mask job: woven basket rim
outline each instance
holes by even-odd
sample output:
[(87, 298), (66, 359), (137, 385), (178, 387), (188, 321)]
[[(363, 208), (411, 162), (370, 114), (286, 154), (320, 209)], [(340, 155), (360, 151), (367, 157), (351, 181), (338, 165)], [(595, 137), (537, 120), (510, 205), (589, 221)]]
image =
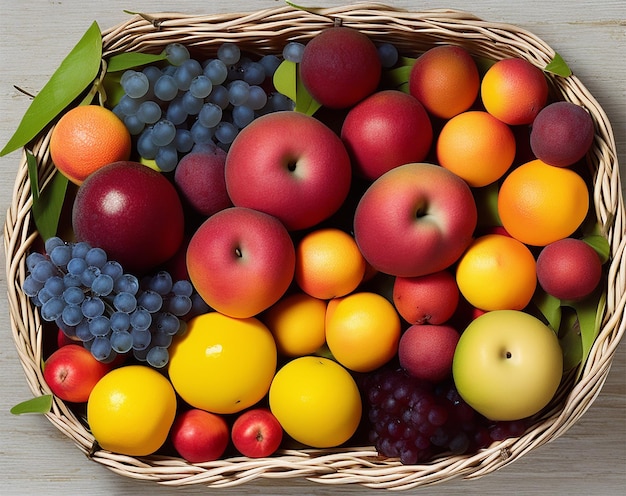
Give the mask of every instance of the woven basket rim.
[[(72, 409), (55, 397), (48, 419), (91, 459), (126, 477), (172, 485), (200, 484), (213, 487), (235, 486), (258, 478), (303, 478), (326, 484), (356, 484), (374, 488), (405, 489), (438, 483), (457, 477), (477, 478), (497, 470), (532, 450), (562, 435), (584, 414), (599, 393), (609, 371), (614, 352), (626, 329), (626, 220), (614, 136), (606, 113), (575, 75), (565, 78), (548, 75), (551, 85), (561, 98), (577, 103), (588, 109), (596, 125), (596, 138), (588, 157), (593, 178), (592, 191), (596, 216), (609, 240), (611, 257), (607, 278), (607, 304), (601, 330), (578, 381), (569, 379), (549, 407), (523, 436), (494, 443), (488, 448), (472, 455), (442, 457), (429, 463), (409, 466), (379, 456), (371, 446), (325, 450), (284, 450), (267, 459), (232, 458), (194, 465), (177, 458), (154, 456), (138, 458), (115, 454), (99, 449), (85, 425)], [(460, 44), (475, 54), (495, 59), (520, 55), (543, 69), (556, 53), (552, 48), (532, 33), (511, 24), (484, 21), (465, 11), (450, 9), (408, 11), (378, 3), (358, 3), (308, 12), (284, 6), (252, 12), (200, 15), (176, 13), (136, 14), (129, 19), (103, 31), (104, 56), (131, 50), (152, 51), (161, 49), (170, 41), (181, 41), (195, 50), (210, 51), (224, 41), (236, 41), (248, 49), (262, 53), (276, 50), (288, 39), (308, 39), (322, 29), (338, 22), (361, 30), (376, 39), (393, 39), (401, 51), (419, 52), (435, 44)], [(20, 289), (26, 273), (25, 256), (37, 237), (30, 214), (32, 202), (24, 153), (19, 165), (10, 207), (5, 222), (4, 237), (10, 318), (14, 341), (28, 384), (34, 395), (50, 394), (41, 372), (43, 332), (41, 319)], [(48, 152), (50, 133), (48, 129), (27, 145), (40, 164), (42, 184), (56, 173)]]

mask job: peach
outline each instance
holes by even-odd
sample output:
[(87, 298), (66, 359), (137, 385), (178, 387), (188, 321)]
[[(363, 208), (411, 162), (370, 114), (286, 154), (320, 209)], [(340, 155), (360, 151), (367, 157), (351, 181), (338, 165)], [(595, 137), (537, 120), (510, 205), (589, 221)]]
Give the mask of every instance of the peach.
[(341, 137), (351, 157), (353, 165), (358, 172), (367, 179), (373, 180), (395, 167), (412, 162), (419, 162), (425, 159), (430, 149), (433, 138), (433, 131), (429, 116), (423, 106), (416, 98), (397, 90), (386, 90), (375, 93), (359, 103), (348, 112), (341, 129)]
[(358, 246), (366, 260), (375, 270), (395, 276), (414, 277), (440, 271), (452, 265), (470, 244), (477, 222), (477, 210), (471, 190), (465, 181), (448, 170), (436, 165), (425, 163), (411, 163), (394, 168), (381, 176), (365, 191), (356, 208), (354, 219), (354, 233)]
[(460, 337), (459, 333), (453, 327), (446, 325), (434, 325), (424, 324), (422, 325), (414, 325), (405, 331), (400, 340), (398, 348), (398, 356), (401, 367), (405, 369), (408, 374), (419, 379), (430, 381), (436, 383), (445, 379), (452, 374), (452, 366), (455, 350)]
[(448, 45), (434, 47), (428, 50), (417, 59), (411, 71), (409, 79), (409, 93), (419, 100), (431, 114), (439, 118), (448, 119), (469, 109), (474, 103), (478, 95), (480, 83), (477, 65), (467, 50), (461, 47)]
[(199, 294), (209, 306), (219, 312), (235, 318), (245, 318), (254, 316), (274, 304), (285, 293), (292, 281), (295, 270), (295, 250), (291, 237), (282, 223), (274, 217), (259, 211), (242, 207), (230, 207), (211, 216), (198, 228), (192, 237), (187, 250), (187, 268), (190, 279)]
[(226, 159), (226, 152), (217, 146), (206, 145), (197, 147), (181, 159), (175, 170), (174, 179), (176, 185), (184, 202), (201, 215), (208, 216), (233, 205), (227, 193), (224, 170)]
[(546, 78), (541, 70), (525, 59), (512, 58), (500, 60), (490, 67), (483, 77), (480, 92), (483, 104), (486, 110), (495, 117), (510, 125), (520, 125), (531, 124), (542, 108), (546, 105), (548, 97), (548, 86)]
[(560, 101), (548, 105), (541, 110), (533, 121), (530, 137), (530, 147), (537, 158), (550, 165), (564, 167), (572, 165), (584, 157), (592, 145), (594, 137), (594, 125), (592, 117), (585, 109), (578, 105), (570, 102)]
[(409, 278), (398, 277), (394, 279), (393, 292), (393, 301), (399, 314), (408, 322), (412, 324), (442, 324), (450, 319), (454, 315), (459, 299), (459, 290), (454, 276), (449, 271), (440, 271), (435, 273), (417, 277)]
[(592, 293), (598, 285), (602, 276), (602, 263), (599, 256), (593, 248), (582, 240), (573, 238), (565, 238), (549, 244), (543, 248), (538, 257), (536, 267), (538, 281), (541, 287), (549, 294), (560, 299), (576, 301), (583, 299)]
[(302, 83), (314, 99), (324, 106), (332, 108), (348, 108), (371, 94), (378, 88), (382, 70), (377, 48), (367, 36), (358, 30), (346, 27), (336, 26), (321, 31), (306, 44), (299, 67)]

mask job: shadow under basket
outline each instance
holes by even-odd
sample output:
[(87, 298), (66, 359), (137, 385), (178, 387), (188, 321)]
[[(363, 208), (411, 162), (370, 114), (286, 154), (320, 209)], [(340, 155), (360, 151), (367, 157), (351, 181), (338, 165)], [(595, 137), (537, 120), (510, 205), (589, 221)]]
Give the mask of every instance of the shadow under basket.
[[(431, 462), (417, 465), (402, 465), (398, 460), (380, 457), (372, 446), (317, 450), (282, 450), (270, 458), (256, 459), (237, 457), (194, 465), (179, 458), (162, 456), (134, 457), (120, 455), (99, 449), (83, 420), (68, 406), (55, 397), (48, 419), (92, 460), (123, 476), (175, 486), (195, 484), (217, 487), (233, 486), (258, 479), (302, 478), (325, 484), (349, 484), (391, 489), (404, 489), (437, 483), (457, 477), (476, 478), (495, 471), (534, 449), (561, 436), (584, 414), (599, 393), (608, 374), (613, 356), (626, 327), (624, 316), (626, 297), (625, 215), (615, 143), (610, 124), (603, 110), (575, 75), (562, 77), (546, 73), (553, 95), (585, 107), (594, 119), (596, 135), (587, 158), (594, 213), (610, 245), (610, 259), (607, 265), (606, 305), (600, 331), (584, 367), (577, 378), (573, 374), (563, 382), (551, 404), (533, 419), (533, 423), (521, 437), (496, 442), (474, 454), (459, 456), (443, 456)], [(495, 60), (514, 57), (523, 58), (543, 69), (555, 56), (554, 50), (531, 33), (511, 25), (484, 21), (464, 12), (449, 10), (409, 12), (378, 4), (357, 4), (308, 12), (286, 6), (256, 12), (197, 16), (168, 13), (135, 16), (103, 33), (103, 57), (127, 51), (161, 52), (168, 43), (177, 42), (187, 45), (194, 54), (214, 56), (218, 46), (227, 41), (236, 42), (242, 50), (258, 54), (280, 53), (287, 42), (293, 40), (306, 41), (325, 28), (339, 24), (360, 30), (376, 41), (392, 42), (403, 55), (414, 57), (435, 45), (454, 44), (463, 46), (476, 56)], [(31, 210), (32, 201), (25, 154), (23, 154), (4, 228), (8, 295), (13, 336), (29, 386), (35, 396), (50, 394), (41, 370), (43, 334), (39, 314), (20, 289), (27, 273), (25, 258), (38, 236), (32, 221)], [(49, 155), (50, 130), (46, 130), (28, 145), (40, 165), (40, 184), (45, 184), (56, 172)]]

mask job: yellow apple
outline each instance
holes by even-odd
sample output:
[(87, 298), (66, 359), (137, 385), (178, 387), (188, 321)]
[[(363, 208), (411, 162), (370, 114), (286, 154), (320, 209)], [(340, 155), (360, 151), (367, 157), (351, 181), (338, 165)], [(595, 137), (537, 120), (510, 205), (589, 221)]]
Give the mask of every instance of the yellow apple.
[(543, 409), (554, 396), (562, 378), (563, 355), (555, 332), (532, 315), (516, 310), (498, 310), (485, 313), (471, 322), (462, 334), (456, 348), (453, 360), (453, 375), (456, 388), (463, 399), (478, 412), (491, 420), (518, 420), (532, 415)]

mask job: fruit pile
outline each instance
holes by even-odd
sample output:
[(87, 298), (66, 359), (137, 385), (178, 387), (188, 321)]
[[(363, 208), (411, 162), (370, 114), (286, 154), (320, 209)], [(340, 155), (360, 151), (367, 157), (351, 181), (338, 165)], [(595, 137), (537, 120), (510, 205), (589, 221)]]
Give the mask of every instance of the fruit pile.
[(240, 453), (249, 457), (268, 457), (282, 446), (326, 448), (373, 443), (380, 454), (411, 465), (444, 454), (473, 452), (503, 438), (519, 436), (553, 398), (565, 374), (584, 363), (589, 345), (589, 312), (601, 312), (603, 268), (608, 249), (589, 217), (591, 202), (587, 186), (585, 157), (594, 139), (594, 122), (584, 107), (550, 99), (548, 81), (542, 70), (521, 59), (483, 61), (459, 46), (439, 45), (412, 59), (352, 28), (335, 26), (322, 31), (305, 44), (289, 42), (280, 57), (242, 53), (235, 43), (224, 43), (210, 59), (199, 61), (182, 44), (168, 44), (160, 61), (107, 75), (108, 108), (85, 104), (63, 113), (52, 133), (49, 149), (56, 168), (75, 185), (67, 238), (52, 236), (28, 256), (24, 291), (59, 338), (44, 364), (45, 381), (56, 396), (86, 410), (88, 424), (100, 448), (135, 457), (174, 451), (190, 463), (205, 462)]

